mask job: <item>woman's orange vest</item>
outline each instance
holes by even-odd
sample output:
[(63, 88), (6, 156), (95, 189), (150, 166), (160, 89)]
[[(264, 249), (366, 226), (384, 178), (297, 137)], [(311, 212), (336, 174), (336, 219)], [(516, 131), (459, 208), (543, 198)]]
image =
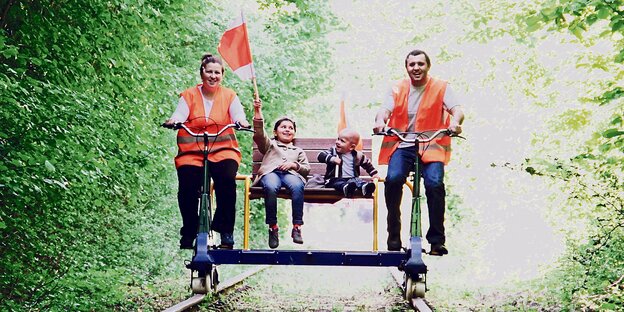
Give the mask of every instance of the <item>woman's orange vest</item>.
[[(450, 116), (443, 107), (443, 103), (447, 82), (430, 76), (423, 92), (422, 98), (416, 116), (415, 129), (407, 129), (409, 123), (408, 116), (408, 99), (410, 87), (410, 79), (399, 80), (393, 88), (394, 108), (389, 120), (388, 126), (399, 131), (422, 132), (429, 136), (439, 129), (448, 128), (450, 123)], [(421, 153), (423, 162), (427, 163), (439, 161), (448, 164), (451, 153), (451, 137), (445, 136), (419, 145), (419, 152)], [(391, 136), (385, 136), (382, 142), (378, 162), (380, 165), (387, 164), (391, 156), (398, 146), (400, 142), (398, 138)]]
[[(189, 107), (189, 115), (186, 125), (191, 131), (198, 133), (206, 131), (210, 133), (216, 133), (226, 125), (232, 123), (229, 111), (230, 105), (237, 95), (233, 90), (220, 86), (217, 89), (214, 96), (213, 103), (210, 113), (207, 116), (204, 107), (202, 95), (198, 85), (188, 89), (180, 94), (184, 99)], [(197, 138), (190, 136), (185, 130), (179, 129), (177, 136), (177, 142), (179, 150), (175, 160), (176, 169), (184, 165), (203, 166), (203, 155), (204, 143), (203, 138)], [(216, 138), (209, 138), (208, 143), (208, 148), (209, 152), (208, 159), (212, 162), (216, 162), (227, 159), (232, 159), (240, 163), (242, 157), (234, 131), (230, 128)]]

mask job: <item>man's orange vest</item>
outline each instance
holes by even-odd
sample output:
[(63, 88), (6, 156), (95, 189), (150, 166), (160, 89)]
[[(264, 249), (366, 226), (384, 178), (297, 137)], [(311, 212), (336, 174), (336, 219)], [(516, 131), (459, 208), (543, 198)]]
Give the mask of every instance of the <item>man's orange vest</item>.
[[(210, 133), (216, 133), (226, 125), (231, 123), (231, 117), (229, 113), (229, 109), (232, 102), (236, 98), (236, 93), (231, 89), (219, 86), (215, 93), (212, 107), (208, 116), (205, 112), (202, 95), (198, 85), (188, 89), (180, 94), (185, 100), (189, 108), (189, 116), (186, 125), (192, 131), (198, 133), (206, 131)], [(181, 129), (177, 133), (178, 154), (175, 158), (176, 169), (184, 165), (203, 166), (203, 151), (204, 147), (203, 138), (197, 138), (190, 136), (185, 130)], [(208, 143), (209, 154), (208, 157), (209, 161), (216, 162), (227, 159), (232, 159), (240, 163), (242, 157), (233, 129), (228, 129), (218, 137), (214, 138), (209, 138)]]
[[(400, 80), (393, 88), (393, 96), (395, 105), (389, 120), (388, 126), (402, 132), (407, 131), (414, 132), (423, 132), (427, 135), (432, 135), (436, 130), (448, 128), (450, 123), (450, 116), (445, 110), (443, 106), (444, 95), (447, 87), (447, 82), (430, 76), (423, 92), (422, 98), (416, 116), (415, 129), (407, 129), (409, 123), (408, 116), (408, 99), (411, 81), (408, 79)], [(451, 153), (451, 138), (445, 135), (444, 137), (435, 139), (428, 143), (422, 143), (419, 147), (423, 162), (427, 163), (439, 161), (448, 164)], [(385, 136), (382, 142), (378, 161), (380, 165), (388, 164), (390, 157), (399, 145), (399, 139), (392, 136)]]

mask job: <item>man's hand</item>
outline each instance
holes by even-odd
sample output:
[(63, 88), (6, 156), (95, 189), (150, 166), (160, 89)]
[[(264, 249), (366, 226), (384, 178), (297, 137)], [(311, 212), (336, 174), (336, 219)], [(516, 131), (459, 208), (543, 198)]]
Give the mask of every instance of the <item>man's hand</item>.
[(384, 131), (386, 126), (386, 123), (390, 116), (391, 112), (387, 110), (382, 108), (377, 113), (375, 119), (375, 123), (373, 129), (373, 133), (377, 134)]
[(455, 106), (449, 111), (452, 116), (449, 126), (449, 130), (453, 132), (458, 135), (462, 133), (462, 129), (461, 124), (462, 123), (464, 119), (464, 115), (463, 111), (460, 106)]
[(373, 133), (378, 134), (376, 133), (384, 132), (386, 125), (383, 123), (377, 123), (374, 125), (373, 132)]
[(462, 133), (462, 129), (461, 125), (457, 122), (452, 120), (449, 126), (449, 130), (450, 130), (456, 134), (458, 135)]

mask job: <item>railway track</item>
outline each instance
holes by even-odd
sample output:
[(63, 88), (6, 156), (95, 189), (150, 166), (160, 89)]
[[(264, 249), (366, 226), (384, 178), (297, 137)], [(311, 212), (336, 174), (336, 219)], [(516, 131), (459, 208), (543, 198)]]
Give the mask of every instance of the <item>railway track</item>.
[[(247, 278), (269, 267), (270, 266), (257, 266), (238, 275), (230, 279), (218, 284), (215, 293), (222, 293), (232, 288)], [(206, 296), (206, 294), (195, 294), (190, 298), (183, 301), (163, 311), (166, 312), (178, 312), (183, 311), (187, 309), (200, 303)]]
[[(223, 293), (233, 288), (247, 278), (271, 266), (257, 266), (221, 283), (219, 283), (215, 292), (216, 293)], [(179, 303), (164, 310), (166, 312), (173, 312), (184, 311), (202, 302), (207, 295), (205, 294), (196, 294), (191, 297)], [(423, 298), (413, 298), (410, 303), (410, 305), (415, 311), (424, 312), (429, 312), (434, 311)], [(388, 268), (388, 270), (400, 289), (404, 292), (403, 279), (403, 273), (395, 268)]]

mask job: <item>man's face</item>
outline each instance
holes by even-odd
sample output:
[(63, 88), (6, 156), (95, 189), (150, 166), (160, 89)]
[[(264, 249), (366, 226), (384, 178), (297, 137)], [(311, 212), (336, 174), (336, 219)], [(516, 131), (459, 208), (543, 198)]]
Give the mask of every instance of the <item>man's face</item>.
[(429, 65), (427, 64), (426, 59), (424, 54), (420, 54), (415, 56), (411, 55), (407, 58), (406, 67), (407, 72), (411, 80), (413, 85), (419, 86), (424, 85), (427, 81), (427, 77), (429, 69)]

